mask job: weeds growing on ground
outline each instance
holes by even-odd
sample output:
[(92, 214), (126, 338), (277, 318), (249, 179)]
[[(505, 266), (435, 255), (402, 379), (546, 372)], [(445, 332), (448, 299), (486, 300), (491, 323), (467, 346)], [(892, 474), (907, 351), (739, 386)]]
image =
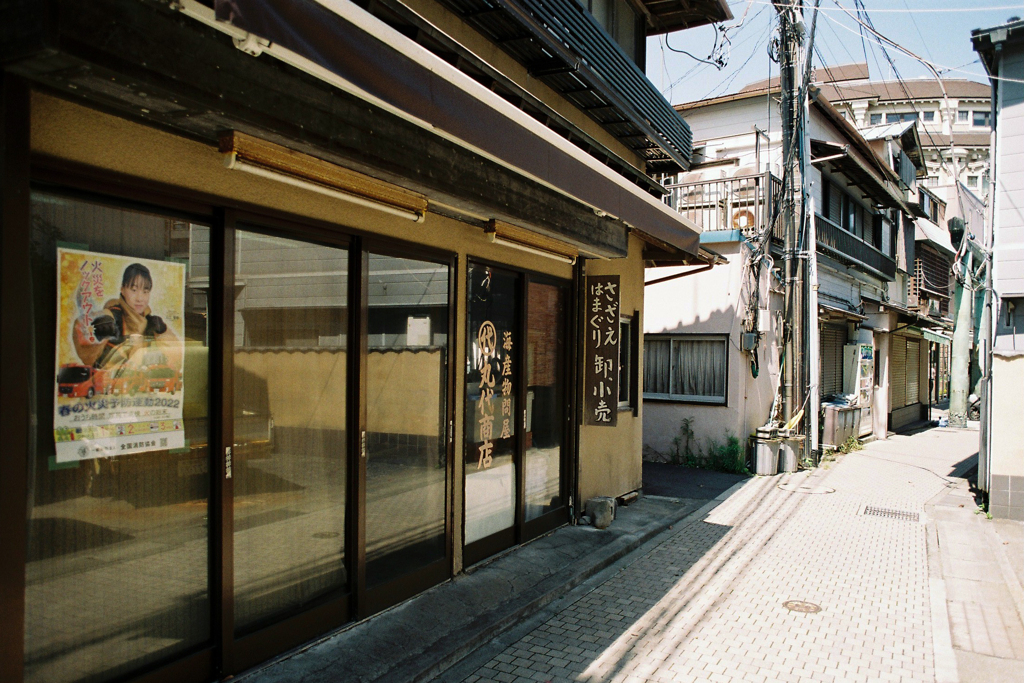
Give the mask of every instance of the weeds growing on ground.
[(840, 453), (846, 454), (855, 451), (863, 449), (863, 443), (855, 437), (851, 436), (839, 446), (836, 450)]
[(739, 474), (750, 474), (745, 462), (742, 445), (737, 437), (726, 433), (726, 440), (724, 444), (709, 438), (704, 449), (696, 439), (692, 428), (693, 418), (683, 418), (677, 436), (673, 438), (673, 446), (670, 456), (670, 462), (687, 467)]

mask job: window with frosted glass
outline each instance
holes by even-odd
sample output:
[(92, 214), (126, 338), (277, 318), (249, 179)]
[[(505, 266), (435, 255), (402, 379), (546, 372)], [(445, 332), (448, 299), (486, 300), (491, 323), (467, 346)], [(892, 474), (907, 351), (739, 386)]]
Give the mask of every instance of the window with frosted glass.
[[(187, 219), (36, 192), (32, 198), (31, 281), (25, 285), (33, 307), (31, 374), (32, 445), (29, 452), (28, 531), (25, 606), (25, 680), (52, 683), (112, 680), (207, 644), (210, 638), (209, 550), (208, 349), (207, 311), (210, 228)], [(58, 422), (82, 416), (81, 427), (56, 428)]]
[(562, 467), (565, 445), (565, 352), (567, 287), (530, 281), (528, 288), (527, 355), (527, 420), (525, 432), (525, 459), (524, 520), (529, 521), (562, 506)]

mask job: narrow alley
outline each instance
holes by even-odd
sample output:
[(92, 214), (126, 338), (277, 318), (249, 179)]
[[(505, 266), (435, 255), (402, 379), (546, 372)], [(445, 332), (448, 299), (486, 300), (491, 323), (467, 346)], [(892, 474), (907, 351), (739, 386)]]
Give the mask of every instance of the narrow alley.
[(1024, 656), (1020, 580), (1021, 529), (1018, 523), (987, 519), (976, 507), (966, 477), (976, 464), (977, 432), (934, 428), (875, 442), (810, 472), (749, 479), (709, 512), (706, 506), (438, 679), (451, 682), (602, 681), (1018, 681)]

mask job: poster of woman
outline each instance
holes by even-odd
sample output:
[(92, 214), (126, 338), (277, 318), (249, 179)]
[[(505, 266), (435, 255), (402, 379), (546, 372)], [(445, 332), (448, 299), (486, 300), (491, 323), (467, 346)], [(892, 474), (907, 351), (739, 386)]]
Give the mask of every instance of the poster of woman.
[(183, 415), (184, 311), (185, 264), (58, 248), (58, 307), (54, 415), (54, 433), (57, 463), (184, 447)]

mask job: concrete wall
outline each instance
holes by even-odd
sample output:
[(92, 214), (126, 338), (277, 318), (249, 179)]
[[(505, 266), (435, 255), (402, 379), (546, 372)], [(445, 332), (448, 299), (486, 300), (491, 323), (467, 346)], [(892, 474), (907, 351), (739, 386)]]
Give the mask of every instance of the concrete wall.
[[(742, 351), (742, 323), (751, 293), (752, 281), (747, 277), (749, 248), (742, 242), (715, 243), (714, 249), (730, 260), (728, 264), (715, 267), (710, 271), (648, 287), (644, 334), (728, 334), (728, 377), (726, 406), (658, 400), (644, 400), (644, 458), (663, 461), (671, 459), (674, 449), (673, 439), (677, 436), (683, 419), (692, 418), (693, 440), (704, 449), (709, 441), (723, 444), (728, 436), (737, 436), (745, 447), (746, 437), (757, 427), (765, 423), (779, 382), (778, 353), (776, 343), (782, 298), (778, 293), (762, 294), (761, 306), (771, 305), (771, 331), (764, 335), (759, 350), (760, 371), (757, 379), (751, 376), (750, 357)], [(663, 268), (648, 272), (648, 279), (670, 275), (674, 269)], [(761, 292), (769, 292), (767, 273), (762, 273)]]
[(991, 483), (989, 505), (989, 510), (994, 517), (1015, 519), (1024, 522), (1024, 422), (1021, 418), (1021, 407), (1024, 403), (1024, 352), (996, 352), (993, 356), (992, 379), (992, 424), (990, 452)]
[[(580, 430), (580, 504), (595, 496), (618, 496), (642, 487), (642, 463), (641, 450), (643, 435), (643, 407), (642, 402), (635, 417), (632, 410), (619, 409), (616, 427), (582, 426)], [(644, 262), (642, 256), (644, 243), (633, 235), (629, 238), (629, 256), (625, 259), (587, 261), (586, 275), (620, 274), (620, 311), (622, 315), (631, 315), (634, 310), (640, 314), (633, 322), (642, 330), (644, 323)], [(639, 363), (631, 380), (638, 384), (642, 381), (643, 349), (641, 344), (639, 351)]]
[[(994, 283), (996, 291), (1002, 296), (1024, 296), (1024, 84), (1001, 80), (997, 92), (997, 140), (996, 185), (994, 215)], [(1024, 72), (1024, 51), (1020, 44), (1006, 43), (1000, 61), (1000, 74), (1019, 74)]]

